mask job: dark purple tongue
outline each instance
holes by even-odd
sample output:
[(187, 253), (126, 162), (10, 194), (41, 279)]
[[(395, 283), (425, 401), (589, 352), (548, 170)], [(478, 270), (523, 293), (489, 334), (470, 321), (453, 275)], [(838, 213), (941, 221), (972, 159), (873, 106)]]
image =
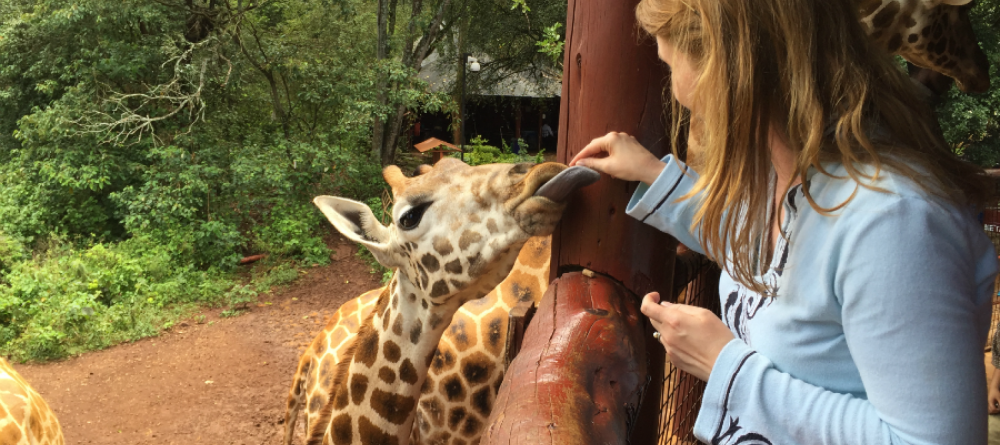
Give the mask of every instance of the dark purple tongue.
[(586, 167), (580, 166), (574, 166), (566, 169), (554, 177), (536, 191), (534, 196), (542, 196), (556, 202), (560, 202), (565, 201), (570, 194), (578, 189), (585, 187), (599, 180), (601, 175), (596, 171)]

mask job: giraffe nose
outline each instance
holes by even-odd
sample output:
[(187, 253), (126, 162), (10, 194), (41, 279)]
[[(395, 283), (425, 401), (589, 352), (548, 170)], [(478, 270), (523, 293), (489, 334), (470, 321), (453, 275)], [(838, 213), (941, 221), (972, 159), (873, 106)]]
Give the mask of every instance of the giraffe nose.
[(548, 181), (535, 192), (533, 196), (540, 196), (545, 197), (555, 202), (563, 202), (570, 194), (579, 189), (594, 183), (600, 179), (600, 173), (587, 167), (579, 166), (573, 166), (564, 170)]

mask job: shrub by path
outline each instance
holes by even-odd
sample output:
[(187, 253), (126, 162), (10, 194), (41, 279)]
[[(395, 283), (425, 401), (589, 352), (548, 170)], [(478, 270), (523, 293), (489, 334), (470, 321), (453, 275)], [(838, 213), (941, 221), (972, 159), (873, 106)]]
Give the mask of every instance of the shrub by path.
[[(289, 288), (272, 296), (260, 296), (261, 304), (248, 313), (234, 318), (218, 318), (219, 310), (205, 311), (204, 323), (188, 320), (175, 326), (164, 335), (87, 354), (56, 363), (15, 366), (46, 399), (60, 419), (67, 443), (120, 445), (171, 444), (203, 444), (210, 445), (279, 443), (281, 438), (286, 398), (299, 355), (325, 323), (326, 318), (345, 301), (379, 285), (378, 277), (369, 273), (369, 267), (351, 254), (328, 266), (312, 269)], [(337, 251), (354, 252), (347, 245)]]

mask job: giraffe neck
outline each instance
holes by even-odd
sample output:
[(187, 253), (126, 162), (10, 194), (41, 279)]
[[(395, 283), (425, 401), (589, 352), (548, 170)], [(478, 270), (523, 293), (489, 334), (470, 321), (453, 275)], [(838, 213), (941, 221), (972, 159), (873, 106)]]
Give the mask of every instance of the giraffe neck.
[(445, 330), (464, 299), (455, 298), (440, 306), (435, 305), (427, 295), (398, 272), (393, 281), (383, 294), (366, 324), (361, 328), (355, 341), (355, 349), (346, 374), (341, 376), (330, 403), (329, 426), (326, 434), (331, 436), (332, 443), (381, 444), (407, 445), (409, 439), (416, 407), (431, 359)]

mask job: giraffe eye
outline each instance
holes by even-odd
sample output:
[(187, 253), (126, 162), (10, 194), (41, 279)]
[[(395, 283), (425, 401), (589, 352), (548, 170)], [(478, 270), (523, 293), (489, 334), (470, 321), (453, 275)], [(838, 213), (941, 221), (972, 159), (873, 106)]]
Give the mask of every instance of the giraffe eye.
[(410, 209), (399, 218), (398, 225), (404, 230), (412, 230), (418, 226), (427, 208), (433, 203), (428, 202), (416, 206)]

